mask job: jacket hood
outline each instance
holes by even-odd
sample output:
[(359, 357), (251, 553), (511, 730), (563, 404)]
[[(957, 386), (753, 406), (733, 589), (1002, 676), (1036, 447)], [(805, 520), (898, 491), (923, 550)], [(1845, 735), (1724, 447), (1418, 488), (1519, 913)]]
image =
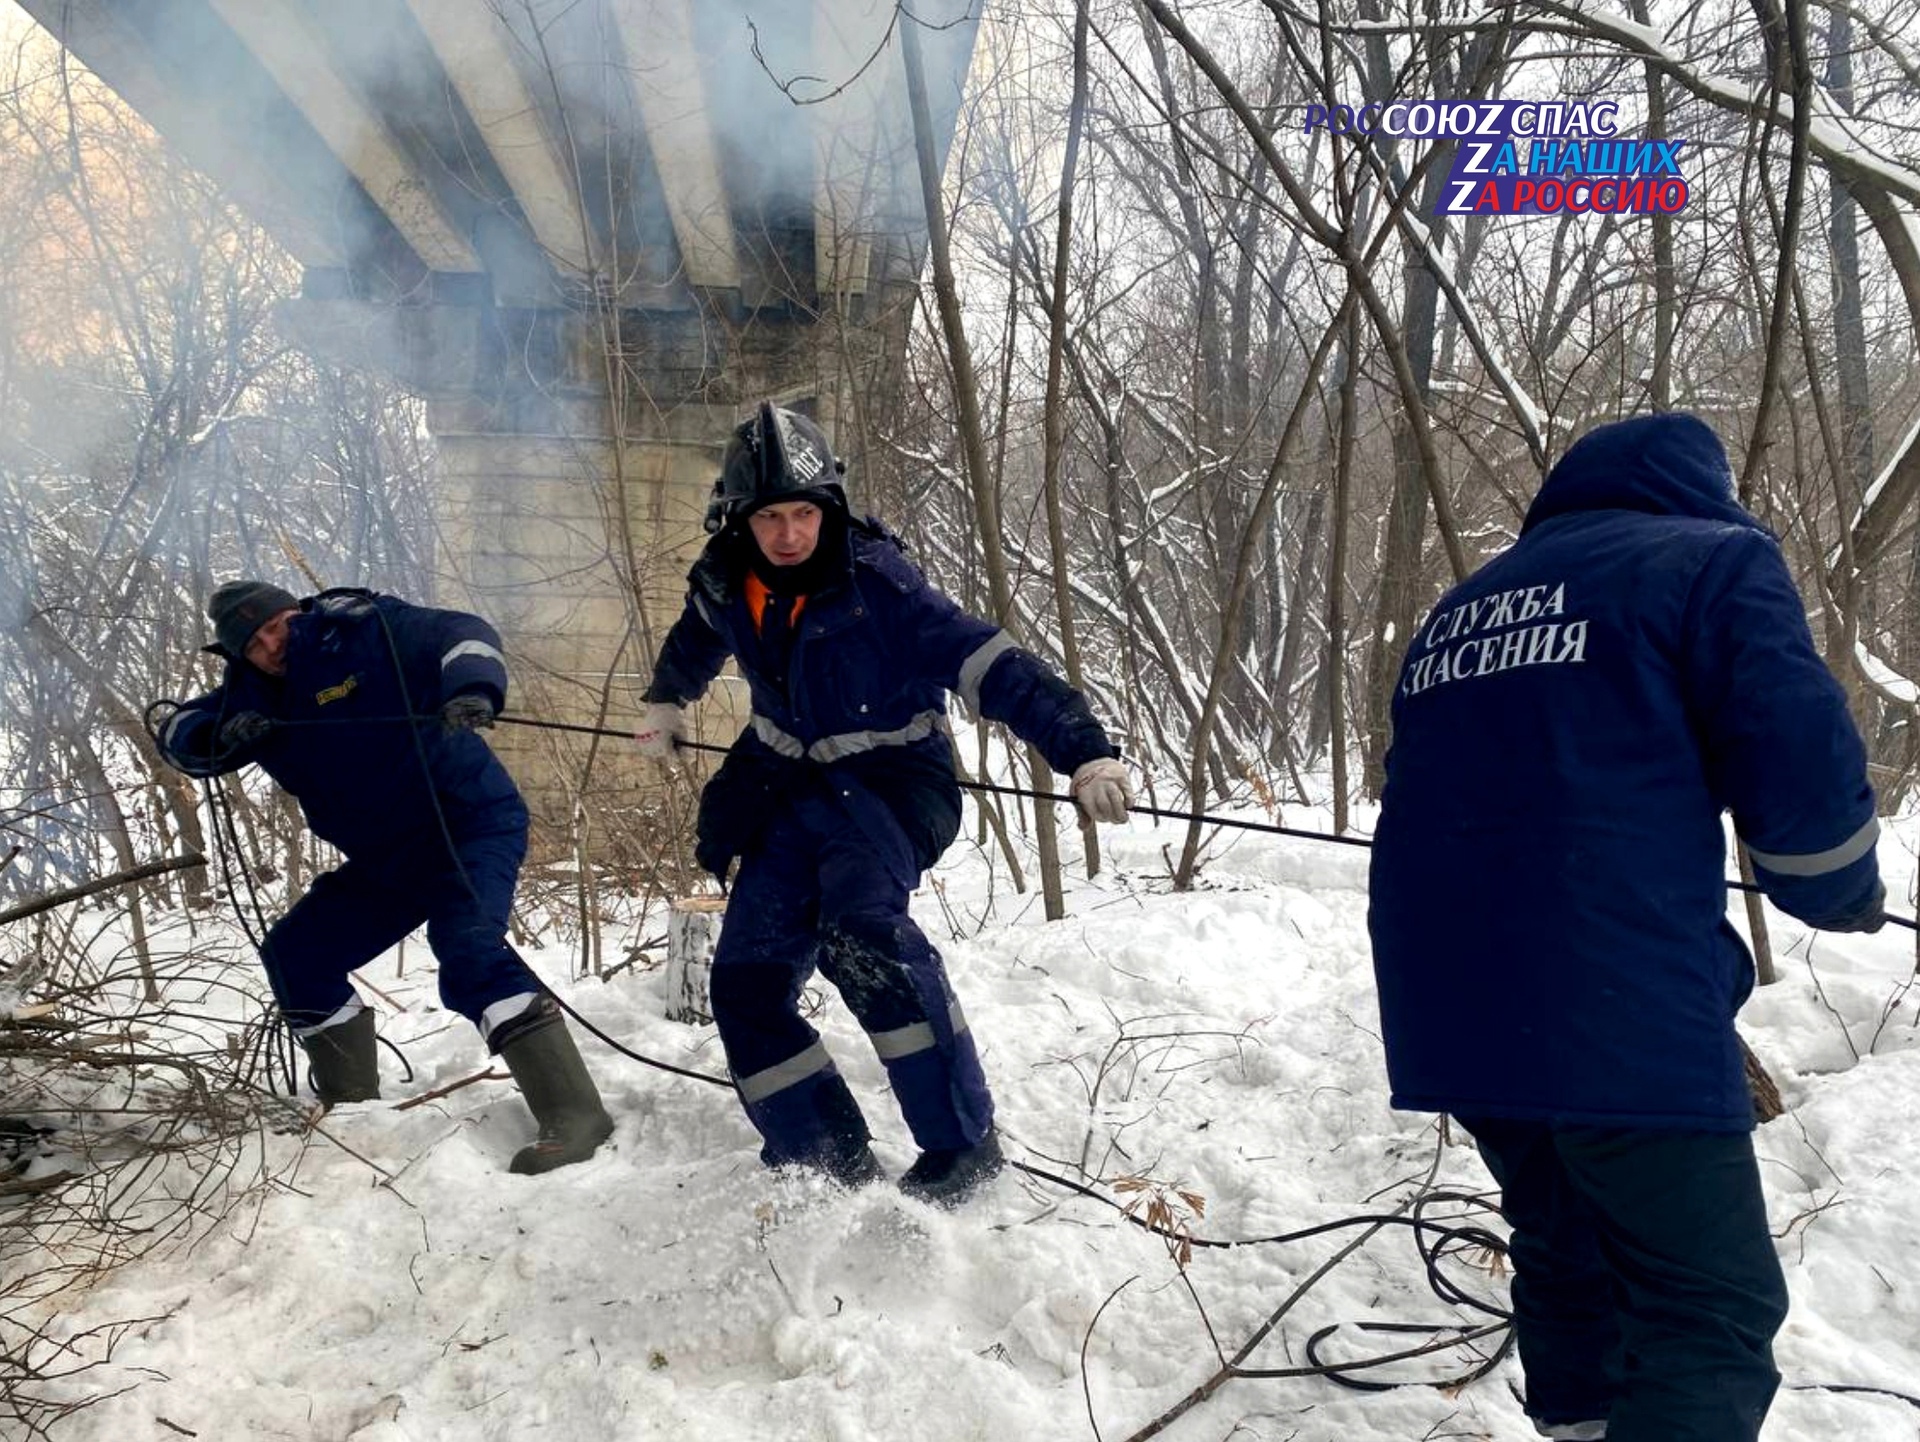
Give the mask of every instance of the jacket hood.
[(1735, 498), (1732, 473), (1724, 447), (1711, 428), (1689, 413), (1669, 412), (1611, 423), (1591, 430), (1567, 450), (1548, 475), (1526, 514), (1521, 533), (1559, 516), (1576, 512), (1623, 510), (1717, 521), (1765, 530)]

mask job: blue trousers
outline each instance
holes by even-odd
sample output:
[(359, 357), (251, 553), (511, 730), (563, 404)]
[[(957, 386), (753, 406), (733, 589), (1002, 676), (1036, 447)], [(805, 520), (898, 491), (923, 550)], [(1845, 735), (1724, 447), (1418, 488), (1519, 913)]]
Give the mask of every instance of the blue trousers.
[(1528, 1414), (1541, 1426), (1605, 1420), (1607, 1442), (1754, 1442), (1779, 1381), (1769, 1344), (1787, 1314), (1787, 1292), (1769, 1228), (1750, 1134), (1616, 1129), (1460, 1116), (1502, 1190), (1502, 1209), (1512, 1229), (1514, 1327), (1526, 1381)]
[(771, 1164), (814, 1161), (865, 1145), (868, 1129), (817, 1033), (799, 1012), (802, 989), (816, 969), (834, 985), (878, 1052), (908, 1129), (922, 1150), (959, 1149), (981, 1141), (992, 1125), (992, 1102), (971, 1036), (949, 986), (940, 956), (908, 914), (908, 898), (920, 869), (909, 840), (888, 807), (858, 786), (805, 794), (772, 819), (741, 861), (714, 956), (710, 990), (713, 1017), (746, 1112), (764, 1140), (763, 1157)]
[(506, 939), (511, 903), (527, 843), (524, 828), (458, 839), (458, 868), (448, 863), (443, 850), (432, 866), (350, 860), (317, 878), (305, 896), (268, 932), (261, 951), (271, 987), (284, 1015), (296, 1031), (317, 1026), (356, 998), (347, 974), (372, 960), (424, 923), (430, 948), (439, 963), (439, 992), (444, 1005), (487, 1030), (483, 1017), (489, 1006), (512, 997), (540, 993), (542, 985)]

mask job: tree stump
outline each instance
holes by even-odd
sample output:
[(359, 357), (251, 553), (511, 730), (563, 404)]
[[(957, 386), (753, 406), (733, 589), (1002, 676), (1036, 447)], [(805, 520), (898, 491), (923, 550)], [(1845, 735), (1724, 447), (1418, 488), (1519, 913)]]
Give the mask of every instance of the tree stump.
[(712, 1021), (709, 992), (712, 956), (723, 918), (726, 900), (715, 895), (677, 899), (671, 903), (668, 915), (665, 1014), (668, 1019), (689, 1024), (706, 1024)]

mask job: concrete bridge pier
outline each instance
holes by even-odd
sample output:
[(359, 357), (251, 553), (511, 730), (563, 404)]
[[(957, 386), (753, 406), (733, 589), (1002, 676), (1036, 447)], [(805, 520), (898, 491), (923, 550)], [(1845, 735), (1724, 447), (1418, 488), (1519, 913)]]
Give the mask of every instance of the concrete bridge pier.
[[(826, 346), (823, 328), (754, 317), (736, 325), (708, 315), (603, 317), (548, 311), (521, 316), (511, 338), (522, 362), (516, 371), (504, 361), (499, 315), (307, 298), (283, 307), (281, 325), (311, 351), (395, 378), (425, 398), (439, 489), (435, 557), (439, 599), (486, 615), (504, 635), (514, 668), (512, 711), (537, 719), (627, 731), (638, 717), (653, 658), (684, 601), (686, 572), (708, 539), (702, 526), (728, 435), (762, 398), (813, 414), (836, 440), (849, 374), (868, 384), (897, 346), (884, 323), (845, 333)], [(591, 738), (502, 725), (491, 739), (516, 773), (546, 830), (564, 831), (586, 792), (597, 804), (647, 805), (659, 799), (658, 769), (639, 763), (619, 740), (604, 739), (586, 772)], [(694, 715), (697, 739), (729, 743), (745, 722), (744, 689), (724, 676)], [(599, 331), (620, 322), (639, 332), (632, 347), (607, 345)], [(901, 326), (912, 292), (898, 286)]]

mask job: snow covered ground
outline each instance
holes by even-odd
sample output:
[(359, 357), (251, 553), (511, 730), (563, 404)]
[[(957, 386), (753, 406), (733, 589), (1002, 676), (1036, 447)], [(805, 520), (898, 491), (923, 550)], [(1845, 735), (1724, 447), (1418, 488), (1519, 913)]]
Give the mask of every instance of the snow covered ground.
[[(89, 1375), (129, 1389), (73, 1417), (56, 1436), (134, 1442), (183, 1436), (433, 1442), (537, 1437), (727, 1442), (1129, 1438), (1207, 1378), (1319, 1267), (1359, 1234), (1352, 1230), (1289, 1245), (1194, 1251), (1182, 1277), (1165, 1244), (1106, 1207), (1011, 1171), (962, 1211), (941, 1214), (877, 1186), (856, 1193), (766, 1172), (731, 1094), (634, 1064), (582, 1038), (618, 1125), (613, 1143), (589, 1164), (530, 1179), (502, 1170), (531, 1128), (510, 1084), (482, 1083), (410, 1111), (391, 1104), (478, 1071), (485, 1058), (470, 1030), (439, 1011), (419, 945), (373, 966), (383, 1033), (401, 1045), (419, 1075), (379, 1103), (336, 1109), (313, 1136), (267, 1136), (264, 1168), (283, 1177), (196, 1246), (124, 1269), (57, 1320), (69, 1336), (119, 1317), (164, 1317), (121, 1338), (110, 1365)], [(1162, 853), (1180, 834), (1139, 823), (1108, 838), (1109, 873), (1071, 889), (1071, 919), (1051, 926), (963, 841), (916, 899), (916, 915), (942, 946), (983, 1051), (1012, 1155), (1052, 1173), (1142, 1177), (1203, 1199), (1203, 1218), (1165, 1189), (1175, 1217), (1200, 1237), (1249, 1238), (1394, 1206), (1437, 1164), (1440, 1184), (1488, 1185), (1470, 1147), (1442, 1144), (1432, 1119), (1388, 1110), (1364, 933), (1365, 852), (1272, 837), (1223, 837), (1196, 893), (1171, 894)], [(1744, 1028), (1792, 1106), (1759, 1140), (1794, 1308), (1777, 1350), (1787, 1381), (1765, 1433), (1768, 1442), (1915, 1442), (1920, 1409), (1885, 1395), (1794, 1388), (1836, 1383), (1920, 1393), (1920, 1022), (1911, 932), (1813, 939), (1775, 914), (1783, 978), (1748, 1006)], [(1513, 1361), (1457, 1394), (1424, 1385), (1363, 1394), (1314, 1378), (1230, 1381), (1158, 1436), (1245, 1441), (1527, 1437)], [(1473, 1321), (1436, 1300), (1404, 1229), (1378, 1234), (1300, 1297), (1247, 1365), (1300, 1366), (1306, 1337), (1331, 1323)], [(573, 1006), (640, 1052), (707, 1073), (722, 1069), (712, 1031), (665, 1021), (659, 970), (559, 986)], [(896, 1175), (914, 1155), (873, 1059), (844, 1010), (829, 996), (818, 1020), (874, 1124), (880, 1157)], [(1898, 909), (1911, 916), (1912, 830), (1881, 850)], [(1343, 1358), (1409, 1344), (1346, 1327), (1325, 1346)], [(1458, 1374), (1460, 1353), (1394, 1366), (1397, 1378)], [(1454, 1266), (1464, 1284), (1504, 1300), (1505, 1281)], [(552, 980), (569, 966), (558, 951), (533, 959)]]

